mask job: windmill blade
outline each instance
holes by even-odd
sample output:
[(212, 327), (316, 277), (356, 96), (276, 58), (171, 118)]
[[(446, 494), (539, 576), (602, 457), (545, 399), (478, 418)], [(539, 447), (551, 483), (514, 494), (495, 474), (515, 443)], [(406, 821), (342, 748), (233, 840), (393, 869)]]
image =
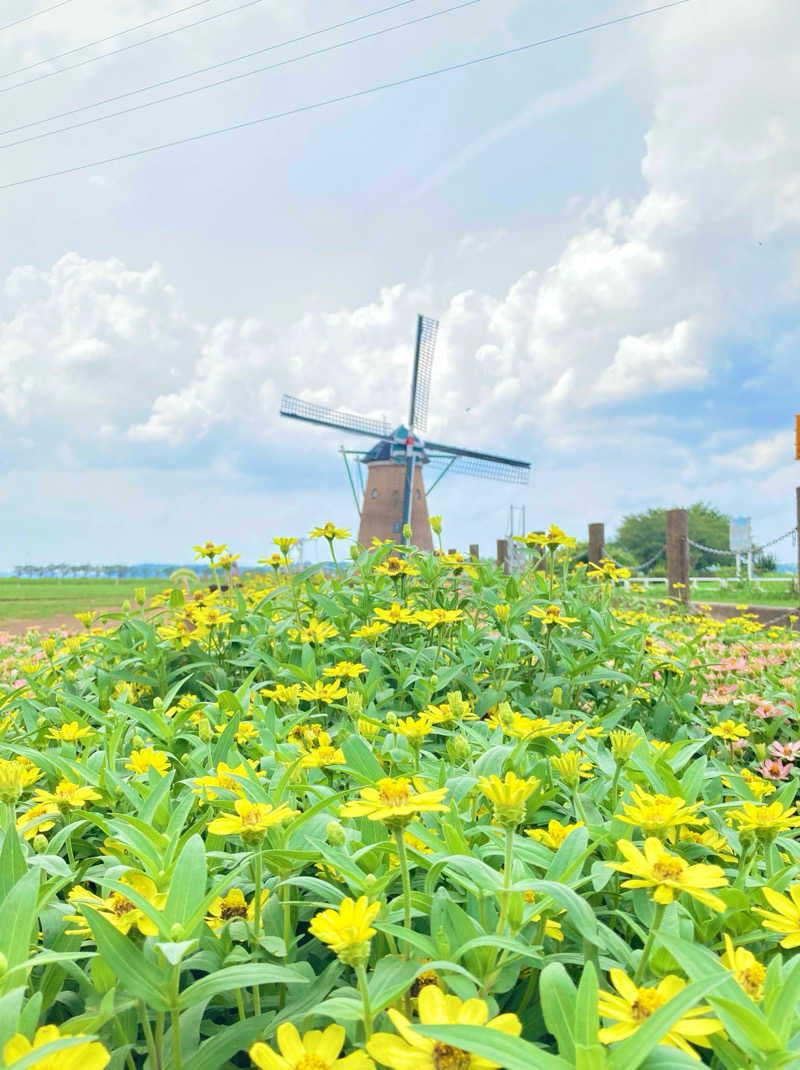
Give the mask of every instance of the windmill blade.
[(288, 395), (283, 395), (280, 408), (280, 414), (287, 417), (380, 439), (391, 437), (391, 429), (385, 421), (379, 421), (349, 413), (332, 409)]
[(433, 360), (439, 321), (418, 315), (416, 345), (412, 378), (409, 420), (409, 428), (423, 432), (427, 429), (428, 411)]
[(443, 444), (426, 441), (425, 447), (428, 452), (431, 465), (438, 468), (447, 467), (448, 472), (524, 485), (529, 483), (531, 463), (486, 453), (448, 446)]

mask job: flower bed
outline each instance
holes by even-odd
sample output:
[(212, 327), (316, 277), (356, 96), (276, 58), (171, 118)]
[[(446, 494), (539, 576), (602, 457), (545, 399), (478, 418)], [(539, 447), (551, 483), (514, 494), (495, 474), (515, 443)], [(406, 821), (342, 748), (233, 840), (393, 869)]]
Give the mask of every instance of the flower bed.
[[(9, 1066), (87, 1070), (217, 1070), (254, 1065), (269, 1070), (459, 1070), (676, 1069), (702, 1062), (729, 1070), (796, 1066), (800, 1049), (800, 887), (795, 810), (800, 643), (782, 628), (761, 628), (746, 616), (722, 623), (649, 604), (612, 605), (615, 567), (569, 570), (569, 541), (553, 528), (544, 539), (547, 568), (512, 577), (451, 554), (428, 555), (380, 545), (327, 573), (287, 569), (292, 540), (277, 539), (271, 575), (236, 580), (225, 546), (198, 547), (218, 573), (211, 592), (167, 591), (156, 609), (140, 605), (100, 624), (86, 616), (81, 635), (5, 640), (0, 649), (0, 901), (0, 1047)], [(315, 530), (334, 547), (342, 530), (327, 525)]]

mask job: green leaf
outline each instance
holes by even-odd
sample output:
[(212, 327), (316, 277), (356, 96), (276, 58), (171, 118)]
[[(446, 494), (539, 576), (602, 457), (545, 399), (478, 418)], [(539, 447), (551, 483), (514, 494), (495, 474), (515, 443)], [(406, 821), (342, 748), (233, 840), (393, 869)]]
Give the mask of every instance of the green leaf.
[(576, 1045), (581, 1045), (588, 1050), (594, 1048), (598, 1042), (599, 1019), (598, 1008), (598, 985), (597, 974), (592, 963), (586, 962), (578, 988), (575, 1010), (575, 1026), (574, 1033)]
[(179, 1008), (184, 1009), (191, 1006), (201, 1000), (207, 1000), (223, 992), (229, 992), (235, 989), (262, 984), (307, 984), (311, 979), (295, 968), (280, 965), (252, 963), (240, 966), (226, 967), (195, 982), (181, 993), (179, 999)]
[(6, 830), (0, 852), (0, 904), (6, 898), (14, 884), (23, 877), (27, 870), (26, 860), (21, 847), (19, 836), (13, 824)]
[(560, 1057), (552, 1055), (532, 1043), (484, 1026), (460, 1025), (432, 1025), (424, 1026), (414, 1024), (414, 1032), (475, 1054), (495, 1063), (499, 1061), (506, 1070), (574, 1070), (573, 1064)]
[(372, 751), (363, 739), (357, 735), (350, 735), (342, 743), (341, 748), (344, 754), (348, 767), (362, 777), (365, 782), (373, 783), (384, 775), (384, 771), (375, 757)]
[(274, 1013), (270, 1012), (238, 1022), (221, 1030), (202, 1044), (190, 1057), (191, 1070), (218, 1070), (227, 1065), (232, 1057), (255, 1042), (274, 1019)]
[[(40, 870), (32, 869), (15, 883), (0, 905), (0, 950), (6, 957), (8, 967), (12, 968), (28, 959), (33, 933), (38, 911), (38, 897), (40, 878)], [(0, 990), (5, 991), (14, 986), (5, 980)]]
[(57, 1040), (37, 1047), (13, 1062), (13, 1070), (27, 1070), (32, 1067), (37, 1067), (41, 1065), (56, 1065), (60, 1060), (54, 1058), (58, 1053), (84, 1044), (98, 1038), (91, 1036), (81, 1036), (77, 1037), (61, 1037)]
[(575, 1060), (576, 989), (565, 968), (561, 963), (549, 963), (542, 971), (539, 983), (539, 994), (542, 1011), (547, 1029), (556, 1039), (560, 1055), (569, 1060)]
[(169, 1007), (166, 992), (167, 977), (164, 971), (146, 959), (130, 939), (117, 930), (109, 921), (90, 907), (84, 906), (82, 910), (91, 929), (99, 953), (118, 979), (122, 987), (157, 1011), (165, 1011)]
[(205, 847), (203, 840), (199, 835), (193, 835), (187, 841), (177, 860), (164, 909), (167, 924), (172, 927), (176, 922), (184, 926), (206, 894), (207, 873)]
[(671, 1028), (688, 1010), (699, 1003), (710, 992), (721, 984), (723, 979), (717, 977), (691, 983), (671, 999), (640, 1025), (632, 1036), (614, 1046), (610, 1056), (610, 1070), (636, 1070), (656, 1047)]
[(786, 1045), (794, 1029), (798, 1005), (800, 1001), (800, 957), (795, 957), (786, 968), (776, 997), (770, 1008), (768, 1018), (770, 1026)]

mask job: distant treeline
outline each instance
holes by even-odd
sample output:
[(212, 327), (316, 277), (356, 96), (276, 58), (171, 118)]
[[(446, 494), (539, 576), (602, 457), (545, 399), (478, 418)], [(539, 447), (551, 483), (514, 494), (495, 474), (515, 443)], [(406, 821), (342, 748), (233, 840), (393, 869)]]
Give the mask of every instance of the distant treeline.
[(204, 566), (179, 564), (159, 563), (117, 564), (72, 564), (63, 562), (44, 565), (15, 565), (12, 575), (23, 578), (167, 578), (179, 568), (190, 568), (200, 577), (207, 575), (209, 571)]

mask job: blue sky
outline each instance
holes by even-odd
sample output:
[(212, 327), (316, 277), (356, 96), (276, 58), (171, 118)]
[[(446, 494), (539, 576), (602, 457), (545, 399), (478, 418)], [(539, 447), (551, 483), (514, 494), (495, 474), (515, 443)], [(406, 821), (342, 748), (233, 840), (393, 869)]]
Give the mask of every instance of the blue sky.
[[(0, 192), (0, 432), (2, 436), (0, 570), (21, 562), (184, 559), (195, 540), (225, 540), (252, 561), (277, 533), (297, 534), (326, 519), (355, 526), (357, 519), (337, 449), (343, 437), (278, 419), (282, 391), (396, 421), (405, 415), (415, 314), (441, 318), (431, 406), (431, 437), (531, 459), (536, 467), (528, 489), (452, 477), (437, 488), (429, 504), (444, 514), (447, 543), (492, 545), (506, 530), (509, 504), (525, 504), (531, 526), (556, 521), (579, 535), (593, 519), (613, 527), (625, 512), (704, 499), (753, 521), (756, 539), (767, 539), (791, 526), (798, 471), (793, 456), (798, 311), (800, 200), (800, 50), (792, 1), (693, 3), (456, 73), (181, 147)], [(482, 0), (463, 9), (223, 87), (3, 151), (18, 135), (0, 135), (1, 184), (279, 111), (627, 14), (638, 7), (620, 2)], [(3, 131), (375, 10), (363, 0), (318, 4), (261, 0), (246, 11), (0, 95)], [(0, 90), (55, 66), (4, 79), (4, 73), (172, 10), (166, 0), (74, 1), (0, 35)], [(186, 88), (440, 10), (452, 0), (414, 0), (399, 9), (176, 85)], [(212, 0), (204, 7), (118, 39), (116, 46), (236, 5)], [(77, 115), (75, 120), (164, 94), (168, 88)], [(27, 0), (15, 0), (9, 19), (37, 9)], [(99, 55), (112, 44), (76, 53), (76, 59)], [(69, 119), (30, 128), (44, 133)]]

